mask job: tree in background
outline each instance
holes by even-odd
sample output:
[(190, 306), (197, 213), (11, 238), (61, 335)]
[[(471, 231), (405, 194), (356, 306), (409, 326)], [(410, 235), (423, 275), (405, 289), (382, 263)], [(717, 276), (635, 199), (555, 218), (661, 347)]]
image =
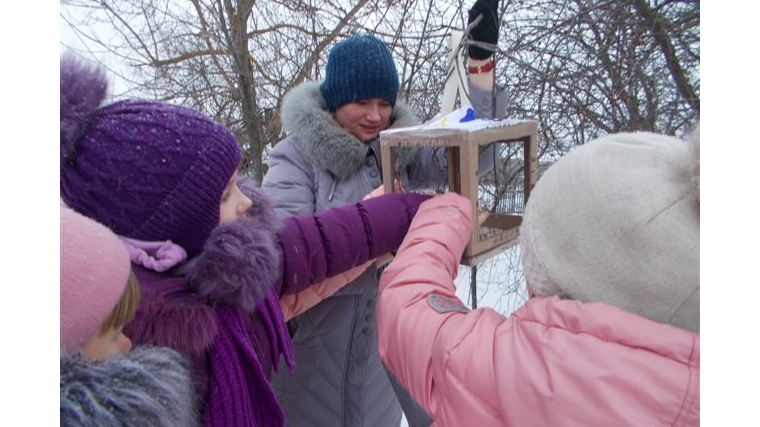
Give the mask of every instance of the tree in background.
[[(198, 109), (233, 129), (244, 154), (242, 169), (260, 182), (263, 177), (267, 150), (283, 137), (279, 116), (280, 101), (289, 89), (306, 79), (321, 80), (329, 47), (337, 40), (357, 32), (371, 32), (382, 38), (393, 51), (401, 81), (401, 95), (424, 121), (435, 116), (440, 106), (446, 72), (450, 31), (465, 29), (470, 0), (361, 0), (354, 2), (339, 0), (186, 0), (61, 0), (61, 19), (83, 38), (89, 37), (91, 25), (108, 28), (108, 39), (89, 39), (87, 45), (119, 59), (112, 72), (121, 73), (128, 86), (117, 96), (139, 96), (174, 102)], [(501, 0), (499, 9), (502, 20), (496, 63), (496, 80), (509, 86), (511, 92), (510, 117), (539, 121), (539, 161), (549, 162), (581, 143), (608, 133), (641, 129), (680, 136), (691, 130), (699, 120), (700, 2), (685, 0)], [(505, 159), (503, 171), (497, 171), (511, 188), (523, 174)], [(521, 271), (514, 252), (493, 262), (507, 265), (510, 271)], [(481, 276), (497, 273), (481, 268)], [(508, 281), (520, 282), (521, 276)]]
[[(447, 65), (448, 37), (452, 29), (465, 28), (467, 3), (453, 0), (422, 1), (364, 0), (354, 3), (337, 0), (257, 1), (251, 0), (191, 0), (186, 2), (149, 0), (63, 0), (60, 13), (75, 30), (84, 31), (99, 19), (113, 28), (114, 36), (99, 43), (119, 58), (129, 82), (129, 93), (177, 102), (203, 111), (234, 129), (245, 154), (243, 168), (257, 179), (263, 175), (266, 149), (283, 137), (278, 115), (281, 98), (290, 88), (306, 79), (320, 79), (326, 55), (333, 42), (355, 32), (370, 31), (382, 37), (394, 51), (401, 79), (402, 96), (424, 120), (434, 117), (438, 110)], [(507, 84), (513, 92), (510, 116), (539, 120), (541, 152), (559, 156), (570, 148), (602, 134), (630, 130), (647, 130), (679, 135), (689, 131), (699, 117), (699, 1), (502, 0), (501, 5), (502, 25), (497, 66), (497, 79)]]

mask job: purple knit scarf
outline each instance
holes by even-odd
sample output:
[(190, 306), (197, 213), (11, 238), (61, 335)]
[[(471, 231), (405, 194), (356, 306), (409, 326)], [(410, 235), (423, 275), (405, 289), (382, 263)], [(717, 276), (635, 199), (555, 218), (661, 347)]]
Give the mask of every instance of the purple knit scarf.
[[(272, 364), (272, 369), (278, 371), (280, 355), (284, 357), (287, 367), (292, 370), (295, 366), (294, 354), (291, 341), (274, 287), (263, 278), (257, 283), (248, 283), (252, 286), (260, 286), (263, 296), (254, 302), (259, 315), (256, 319), (268, 336), (269, 347), (254, 349), (249, 322), (254, 313), (240, 309), (240, 305), (218, 304), (214, 306), (216, 333), (213, 343), (208, 350), (209, 387), (204, 417), (204, 426), (215, 427), (280, 427), (284, 425), (284, 415), (275, 397), (268, 380), (270, 372), (265, 372), (256, 351), (264, 357), (269, 352), (268, 359)], [(128, 248), (132, 261), (155, 271), (164, 271), (185, 259), (183, 249), (171, 242), (150, 242), (131, 239), (122, 239)], [(214, 290), (213, 284), (219, 282), (231, 268), (227, 262), (215, 263), (210, 261), (210, 267), (201, 281)], [(237, 231), (245, 237), (255, 229), (241, 221), (228, 226), (225, 230), (229, 233)], [(251, 253), (241, 249), (239, 253)], [(263, 255), (257, 259), (268, 259)], [(249, 269), (252, 264), (245, 262)]]
[(280, 354), (284, 356), (287, 367), (292, 371), (295, 367), (294, 352), (291, 339), (285, 323), (279, 300), (273, 288), (269, 288), (265, 300), (257, 302), (257, 308), (260, 313), (269, 338), (272, 364), (274, 372), (278, 372)]
[[(209, 391), (209, 396), (204, 417), (204, 426), (217, 427), (280, 427), (284, 425), (284, 416), (252, 345), (242, 313), (237, 307), (216, 307), (218, 332), (213, 345), (209, 352), (210, 371), (212, 387)], [(265, 300), (258, 303), (258, 307), (270, 338), (271, 348), (275, 370), (280, 353), (284, 356), (288, 367), (292, 369), (295, 365), (292, 344), (284, 324), (283, 317), (276, 295), (270, 289)]]

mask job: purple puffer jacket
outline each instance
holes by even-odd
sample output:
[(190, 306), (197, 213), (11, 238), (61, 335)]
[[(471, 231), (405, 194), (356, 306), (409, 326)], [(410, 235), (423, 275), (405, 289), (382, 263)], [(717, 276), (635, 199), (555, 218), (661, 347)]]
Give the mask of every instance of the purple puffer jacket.
[(167, 272), (154, 272), (133, 263), (133, 268), (141, 284), (142, 295), (136, 317), (124, 330), (135, 344), (153, 344), (174, 348), (192, 360), (195, 384), (205, 426), (283, 426), (284, 417), (268, 381), (282, 353), (288, 366), (293, 369), (292, 345), (283, 320), (278, 301), (279, 296), (298, 292), (313, 284), (398, 248), (419, 206), (428, 196), (409, 193), (386, 195), (312, 215), (293, 216), (277, 223), (267, 197), (260, 189), (248, 183), (241, 183), (241, 189), (255, 202), (246, 217), (232, 223), (218, 226), (211, 234), (199, 256)]

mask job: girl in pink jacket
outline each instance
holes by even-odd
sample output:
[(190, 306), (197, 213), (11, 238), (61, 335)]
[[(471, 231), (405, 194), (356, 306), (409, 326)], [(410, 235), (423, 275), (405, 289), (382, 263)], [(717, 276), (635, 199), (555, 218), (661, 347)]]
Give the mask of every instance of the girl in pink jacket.
[(396, 257), (381, 277), (377, 312), (379, 351), (392, 379), (405, 396), (404, 409), (411, 426), (699, 426), (700, 372), (699, 304), (699, 131), (687, 141), (650, 133), (629, 133), (610, 135), (578, 147), (548, 169), (531, 193), (520, 233), (521, 254), (530, 300), (507, 318), (489, 308), (469, 309), (455, 296), (454, 283), (460, 258), (472, 232), (470, 202), (452, 192), (423, 203)]

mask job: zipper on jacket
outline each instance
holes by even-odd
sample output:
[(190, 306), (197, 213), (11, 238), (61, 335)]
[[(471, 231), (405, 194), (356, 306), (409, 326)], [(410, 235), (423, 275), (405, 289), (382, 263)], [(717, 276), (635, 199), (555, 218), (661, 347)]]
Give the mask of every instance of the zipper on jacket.
[(335, 177), (330, 174), (333, 179), (333, 181), (330, 187), (330, 189), (328, 193), (328, 197), (327, 198), (328, 202), (331, 202), (333, 198), (336, 186), (338, 181)]

